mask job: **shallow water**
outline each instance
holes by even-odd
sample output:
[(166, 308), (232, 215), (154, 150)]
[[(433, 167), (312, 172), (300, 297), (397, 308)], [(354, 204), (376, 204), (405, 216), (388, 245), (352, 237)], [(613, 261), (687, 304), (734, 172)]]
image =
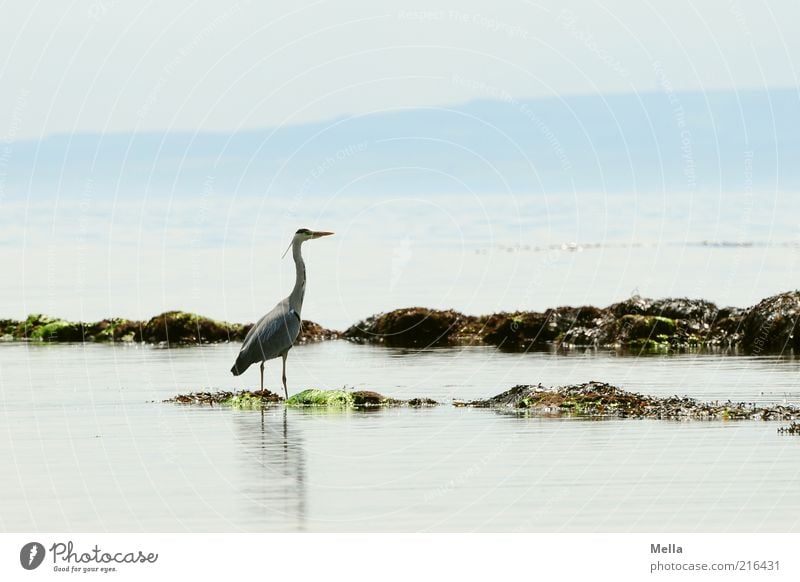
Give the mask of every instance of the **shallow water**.
[[(269, 409), (264, 412), (166, 404), (161, 401), (175, 394), (204, 388), (254, 387), (258, 381), (257, 368), (236, 379), (227, 373), (238, 345), (166, 349), (141, 346), (0, 344), (0, 420), (5, 434), (0, 440), (0, 529), (51, 531), (349, 531), (416, 530), (439, 531), (800, 531), (800, 438), (776, 434), (780, 422), (759, 422), (543, 419), (446, 406), (429, 409), (390, 409), (367, 412)], [(491, 396), (517, 383), (563, 384), (596, 379), (648, 394), (800, 404), (800, 358), (694, 354), (639, 357), (608, 352), (508, 354), (484, 346), (416, 351), (357, 345), (340, 341), (295, 347), (289, 358), (290, 391), (306, 387), (371, 389), (396, 397), (428, 396), (440, 400)], [(280, 371), (274, 362), (267, 366), (269, 386), (276, 387)]]

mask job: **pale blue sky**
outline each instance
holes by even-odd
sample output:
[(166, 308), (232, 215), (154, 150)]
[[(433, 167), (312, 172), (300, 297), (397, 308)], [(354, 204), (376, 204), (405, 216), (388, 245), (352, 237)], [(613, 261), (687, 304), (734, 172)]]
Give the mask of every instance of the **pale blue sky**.
[(795, 0), (762, 1), (724, 0), (652, 2), (647, 0), (585, 1), (566, 0), (531, 2), (520, 0), (493, 2), (444, 0), (273, 2), (124, 2), (113, 0), (42, 1), (5, 3), (0, 24), (0, 138), (27, 139), (53, 133), (144, 130), (232, 131), (327, 119), (349, 113), (365, 113), (398, 106), (442, 105), (506, 95), (522, 97), (662, 90), (667, 83), (676, 90), (796, 87), (799, 69), (791, 57), (800, 53), (800, 37), (793, 32), (800, 13)]
[[(243, 2), (42, 1), (5, 3), (0, 18), (0, 206), (5, 220), (0, 237), (0, 272), (19, 273), (0, 282), (0, 317), (42, 312), (89, 320), (112, 315), (145, 318), (169, 308), (188, 309), (235, 321), (250, 320), (292, 286), (293, 265), (279, 256), (291, 234), (301, 225), (339, 233), (309, 249), (308, 317), (339, 328), (377, 311), (415, 304), (479, 313), (570, 304), (607, 304), (637, 292), (651, 296), (691, 295), (742, 306), (795, 285), (800, 271), (797, 249), (798, 127), (796, 0), (673, 0), (559, 1)], [(566, 243), (587, 245), (585, 252), (533, 250)]]

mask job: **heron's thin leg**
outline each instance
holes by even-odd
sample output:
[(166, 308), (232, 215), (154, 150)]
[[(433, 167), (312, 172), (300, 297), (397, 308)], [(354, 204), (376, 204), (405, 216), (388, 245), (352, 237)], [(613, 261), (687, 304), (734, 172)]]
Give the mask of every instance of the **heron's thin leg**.
[(282, 358), (283, 362), (283, 367), (282, 378), (285, 394), (285, 399), (289, 400), (288, 399), (288, 391), (286, 379), (286, 364), (287, 356), (285, 353)]
[(261, 386), (261, 390), (263, 394), (264, 386), (264, 367), (265, 363), (262, 361), (260, 365)]

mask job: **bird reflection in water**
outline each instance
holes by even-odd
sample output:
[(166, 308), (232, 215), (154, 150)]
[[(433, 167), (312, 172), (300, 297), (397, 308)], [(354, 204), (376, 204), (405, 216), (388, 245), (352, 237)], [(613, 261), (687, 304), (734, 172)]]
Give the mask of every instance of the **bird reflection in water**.
[(283, 407), (275, 408), (262, 408), (261, 414), (248, 413), (238, 414), (235, 423), (239, 435), (242, 472), (244, 486), (240, 497), (247, 505), (245, 513), (253, 517), (258, 522), (251, 524), (253, 528), (263, 531), (277, 531), (284, 530), (305, 531), (307, 499), (305, 450), (299, 430), (292, 430), (289, 417), (290, 411)]

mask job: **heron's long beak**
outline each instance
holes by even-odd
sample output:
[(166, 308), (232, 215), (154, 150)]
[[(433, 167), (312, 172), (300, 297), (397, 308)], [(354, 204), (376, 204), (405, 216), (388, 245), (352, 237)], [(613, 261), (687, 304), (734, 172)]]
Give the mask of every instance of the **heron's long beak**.
[(316, 231), (312, 233), (313, 238), (318, 238), (326, 236), (334, 235), (335, 233), (334, 232), (320, 231)]

